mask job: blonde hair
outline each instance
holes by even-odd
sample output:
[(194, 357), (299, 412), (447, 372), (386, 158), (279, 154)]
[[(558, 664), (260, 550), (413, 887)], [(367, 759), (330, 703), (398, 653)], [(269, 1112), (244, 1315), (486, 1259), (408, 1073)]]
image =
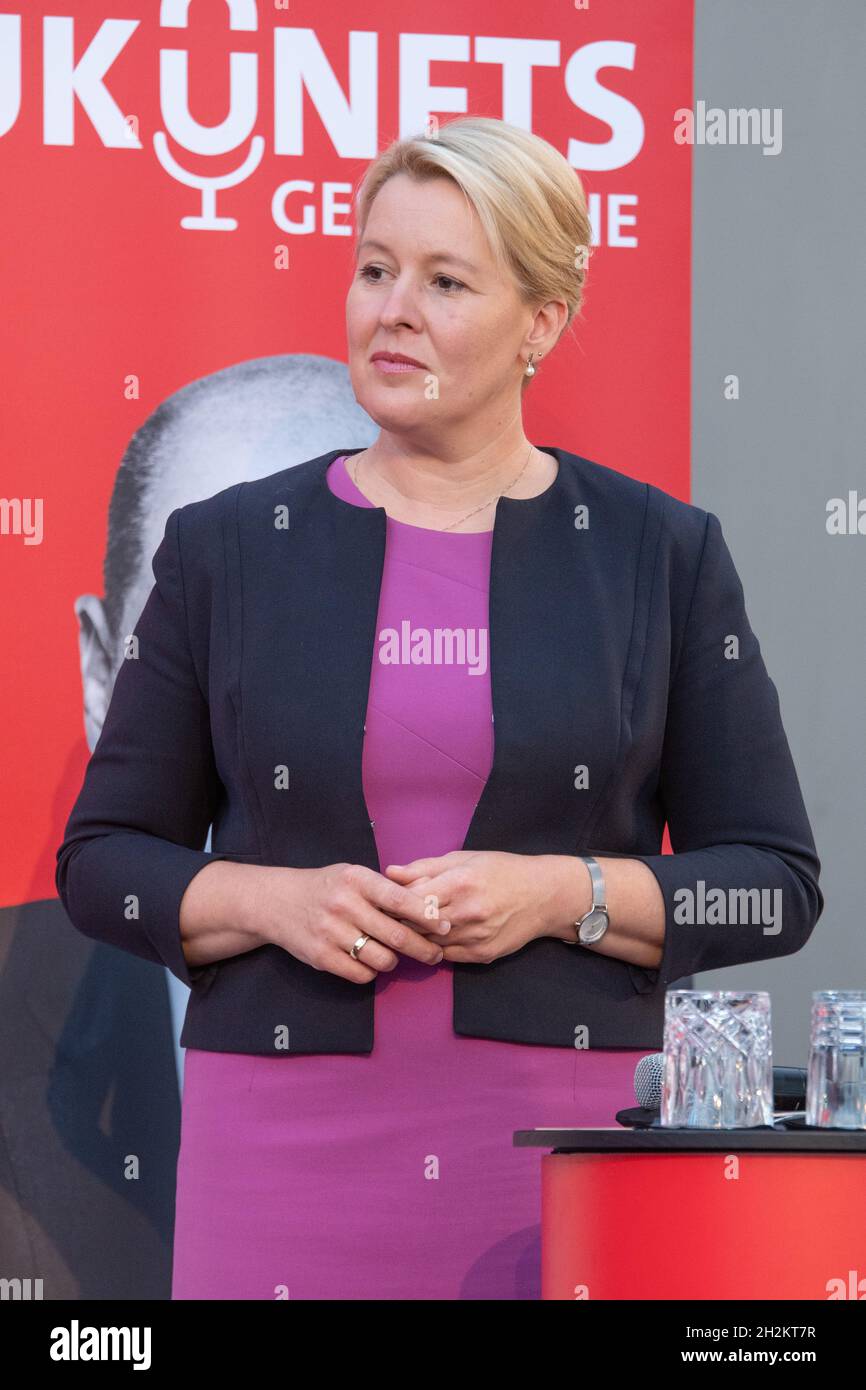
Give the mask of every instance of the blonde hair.
[(402, 172), (420, 181), (447, 176), (458, 185), (478, 216), (500, 270), (511, 274), (522, 301), (535, 308), (554, 298), (565, 300), (569, 312), (562, 331), (570, 331), (573, 319), (580, 314), (591, 244), (591, 227), (584, 188), (577, 172), (549, 142), (499, 119), (475, 116), (456, 118), (439, 127), (437, 132), (396, 140), (369, 164), (356, 195), (356, 245), (361, 241), (373, 201), (386, 180)]

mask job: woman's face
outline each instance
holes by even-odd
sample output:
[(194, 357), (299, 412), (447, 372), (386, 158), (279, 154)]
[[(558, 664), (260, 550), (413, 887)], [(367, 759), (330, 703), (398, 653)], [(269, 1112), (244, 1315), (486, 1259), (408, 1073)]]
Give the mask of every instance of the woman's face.
[[(519, 407), (527, 334), (536, 315), (519, 299), (513, 279), (500, 276), (476, 213), (457, 186), (447, 177), (419, 182), (402, 173), (387, 180), (375, 198), (358, 245), (356, 266), (346, 305), (350, 377), (357, 400), (381, 429), (422, 438), (427, 429), (437, 432), (466, 423), (501, 429)], [(389, 373), (370, 359), (379, 351), (407, 355), (423, 364), (422, 369)]]

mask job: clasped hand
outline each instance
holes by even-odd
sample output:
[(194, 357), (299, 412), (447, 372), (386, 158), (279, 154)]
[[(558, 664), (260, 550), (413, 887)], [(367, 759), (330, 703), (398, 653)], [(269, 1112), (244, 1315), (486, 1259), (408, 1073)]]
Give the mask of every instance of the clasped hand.
[(450, 932), (438, 940), (447, 961), (486, 964), (516, 951), (530, 941), (547, 933), (563, 885), (551, 871), (551, 856), (489, 851), (454, 851), (441, 856), (422, 858), (400, 865), (387, 865), (384, 876), (424, 896), (428, 915), (450, 922)]

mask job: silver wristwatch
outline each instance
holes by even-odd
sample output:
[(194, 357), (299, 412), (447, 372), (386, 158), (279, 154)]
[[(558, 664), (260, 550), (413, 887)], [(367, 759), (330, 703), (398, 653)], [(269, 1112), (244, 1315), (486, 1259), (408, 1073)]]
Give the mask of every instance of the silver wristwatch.
[(591, 907), (580, 919), (573, 924), (575, 929), (575, 940), (566, 944), (591, 944), (597, 942), (604, 934), (608, 928), (609, 922), (603, 873), (597, 860), (592, 855), (580, 855), (579, 858), (587, 865), (592, 883), (593, 895)]

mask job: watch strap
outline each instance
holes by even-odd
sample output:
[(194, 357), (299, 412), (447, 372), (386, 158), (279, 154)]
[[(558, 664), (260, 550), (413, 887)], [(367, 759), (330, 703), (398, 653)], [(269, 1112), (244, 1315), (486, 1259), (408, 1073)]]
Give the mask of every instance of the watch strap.
[(601, 868), (596, 858), (591, 855), (582, 855), (578, 857), (587, 865), (591, 880), (593, 895), (590, 911), (600, 908), (607, 911), (605, 882)]

